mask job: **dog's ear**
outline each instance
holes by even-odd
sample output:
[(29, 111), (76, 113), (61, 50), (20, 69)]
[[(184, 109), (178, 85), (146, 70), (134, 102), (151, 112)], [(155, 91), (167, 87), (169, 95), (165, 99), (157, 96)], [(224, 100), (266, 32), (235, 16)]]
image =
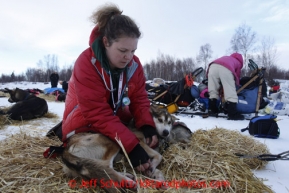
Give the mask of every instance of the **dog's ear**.
[(173, 115), (171, 115), (173, 122), (177, 121), (175, 120), (181, 120)]
[(9, 93), (13, 92), (12, 91), (11, 89), (5, 88), (5, 90)]
[(157, 105), (153, 104), (151, 104), (150, 107), (150, 113), (153, 113), (157, 111), (157, 108), (159, 108)]

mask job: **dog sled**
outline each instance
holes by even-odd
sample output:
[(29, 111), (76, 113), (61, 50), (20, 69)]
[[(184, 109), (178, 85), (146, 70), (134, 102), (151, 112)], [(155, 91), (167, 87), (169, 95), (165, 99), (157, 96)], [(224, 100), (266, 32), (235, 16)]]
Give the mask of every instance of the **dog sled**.
[(174, 82), (166, 83), (165, 81), (158, 78), (154, 79), (152, 83), (146, 83), (146, 89), (148, 93), (148, 96), (152, 104), (155, 104), (161, 107), (166, 108), (167, 108), (169, 113), (174, 113), (178, 111), (180, 106), (181, 107), (186, 107), (192, 103), (195, 99), (192, 95), (191, 92), (191, 88), (194, 84), (194, 81), (198, 75), (199, 75), (203, 72), (203, 68), (201, 67), (190, 73), (185, 76), (185, 77), (180, 80), (176, 82)]
[[(238, 102), (237, 107), (237, 111), (242, 114), (250, 115), (254, 112), (257, 117), (259, 109), (265, 108), (269, 101), (266, 101), (262, 98), (267, 96), (267, 88), (266, 84), (264, 80), (265, 68), (259, 68), (257, 64), (253, 60), (249, 59), (248, 65), (253, 74), (249, 77), (245, 77), (241, 78), (240, 82), (241, 86), (237, 88)], [(199, 98), (195, 95), (196, 100), (186, 107), (176, 112), (178, 114), (188, 114), (192, 116), (197, 115), (201, 116), (204, 118), (208, 117), (208, 100), (209, 102), (208, 93), (205, 97), (203, 92), (201, 97), (200, 93)], [(217, 117), (227, 117), (225, 102), (221, 92), (221, 98), (219, 107), (220, 111)], [(201, 104), (205, 104), (206, 109), (202, 108)], [(207, 82), (203, 81), (204, 83), (199, 84), (207, 84)]]
[(243, 114), (255, 113), (255, 116), (259, 115), (258, 114), (259, 109), (262, 109), (269, 103), (263, 99), (263, 97), (267, 97), (267, 88), (266, 84), (264, 80), (264, 77), (266, 69), (264, 67), (260, 68), (258, 66), (253, 60), (249, 59), (249, 63), (248, 65), (249, 67), (253, 72), (251, 77), (245, 77), (241, 78), (240, 83), (242, 86), (237, 90), (238, 100), (237, 107), (237, 111)]

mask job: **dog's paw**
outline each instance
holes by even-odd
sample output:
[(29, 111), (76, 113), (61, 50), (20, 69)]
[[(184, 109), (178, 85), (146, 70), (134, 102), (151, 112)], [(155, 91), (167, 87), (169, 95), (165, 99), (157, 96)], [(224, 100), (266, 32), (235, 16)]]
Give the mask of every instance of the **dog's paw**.
[(135, 181), (135, 176), (129, 173), (123, 173), (123, 175), (129, 178), (130, 178), (130, 179)]
[(158, 189), (167, 190), (169, 187), (168, 183), (166, 182), (163, 174), (159, 169), (155, 169), (153, 172), (149, 171), (147, 172), (150, 172), (150, 178), (152, 178), (154, 182), (155, 181), (158, 183), (156, 184), (161, 184), (161, 186), (158, 186)]
[(125, 176), (125, 180), (124, 178), (122, 183), (124, 183), (124, 187), (131, 189), (137, 189), (137, 182), (136, 181), (131, 179), (132, 178), (126, 177)]
[(165, 181), (164, 175), (163, 174), (159, 169), (155, 169), (151, 174), (151, 178), (155, 179), (153, 180), (161, 181)]

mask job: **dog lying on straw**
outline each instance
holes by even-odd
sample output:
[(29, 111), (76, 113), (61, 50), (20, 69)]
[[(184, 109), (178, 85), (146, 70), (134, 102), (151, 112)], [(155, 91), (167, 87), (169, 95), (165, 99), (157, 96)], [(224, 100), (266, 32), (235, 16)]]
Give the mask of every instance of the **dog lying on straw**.
[[(63, 170), (69, 176), (76, 177), (80, 177), (84, 179), (96, 179), (111, 180), (119, 183), (124, 182), (131, 187), (136, 187), (137, 183), (133, 175), (126, 173), (124, 174), (116, 171), (113, 167), (113, 162), (119, 160), (121, 156), (120, 151), (120, 145), (107, 138), (107, 137), (99, 133), (79, 133), (72, 136), (69, 140), (65, 149), (62, 157), (64, 165)], [(165, 108), (162, 109), (156, 106), (151, 106), (151, 113), (155, 122), (156, 128), (160, 137), (166, 136), (168, 142), (186, 142), (190, 141), (191, 135), (191, 131), (182, 125), (174, 124), (177, 118), (167, 112)], [(143, 133), (137, 130), (133, 126), (128, 128), (137, 136), (140, 141), (140, 144), (148, 154), (150, 158), (150, 169), (144, 172), (144, 175), (149, 177), (157, 181), (165, 181), (164, 177), (161, 171), (156, 168), (160, 163), (162, 159), (161, 154), (147, 145)], [(104, 188), (109, 192), (117, 192), (118, 190), (114, 188)], [(162, 188), (166, 188), (164, 185)]]
[(28, 120), (41, 117), (48, 112), (48, 106), (46, 100), (38, 97), (32, 94), (27, 91), (17, 88), (12, 90), (5, 88), (5, 90), (9, 92), (10, 98), (7, 100), (11, 103), (16, 103), (10, 107), (7, 112), (1, 112), (1, 114), (5, 114), (9, 115), (10, 118), (14, 120)]

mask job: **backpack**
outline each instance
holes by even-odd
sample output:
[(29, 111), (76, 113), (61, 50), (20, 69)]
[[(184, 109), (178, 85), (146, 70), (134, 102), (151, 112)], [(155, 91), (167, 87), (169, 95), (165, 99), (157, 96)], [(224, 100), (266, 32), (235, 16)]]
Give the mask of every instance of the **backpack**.
[(276, 120), (277, 116), (275, 115), (267, 115), (263, 116), (256, 116), (252, 118), (251, 119), (248, 126), (246, 128), (242, 129), (241, 128), (241, 132), (248, 130), (250, 135), (253, 135), (254, 137), (269, 138), (276, 139), (278, 138), (280, 134), (280, 130), (277, 124)]

